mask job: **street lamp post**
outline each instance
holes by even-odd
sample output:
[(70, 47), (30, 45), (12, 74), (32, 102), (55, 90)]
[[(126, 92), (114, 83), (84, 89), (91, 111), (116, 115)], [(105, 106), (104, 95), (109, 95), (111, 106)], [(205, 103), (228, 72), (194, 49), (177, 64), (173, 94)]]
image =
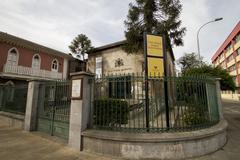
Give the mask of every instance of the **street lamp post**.
[(200, 30), (205, 26), (210, 23), (211, 23), (223, 20), (223, 18), (217, 18), (204, 24), (200, 27), (197, 33), (197, 40), (198, 54), (200, 60), (200, 50), (199, 37)]

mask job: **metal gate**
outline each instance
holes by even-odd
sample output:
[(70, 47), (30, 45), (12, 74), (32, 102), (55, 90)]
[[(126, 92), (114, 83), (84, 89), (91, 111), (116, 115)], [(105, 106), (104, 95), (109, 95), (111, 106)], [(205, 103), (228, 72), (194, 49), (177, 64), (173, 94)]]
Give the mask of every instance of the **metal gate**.
[(47, 82), (40, 84), (39, 88), (38, 103), (38, 117), (37, 130), (41, 132), (44, 132), (53, 136), (62, 137), (60, 138), (68, 139), (69, 131), (69, 116), (70, 112), (71, 96), (71, 82), (69, 81), (57, 81), (55, 82)]

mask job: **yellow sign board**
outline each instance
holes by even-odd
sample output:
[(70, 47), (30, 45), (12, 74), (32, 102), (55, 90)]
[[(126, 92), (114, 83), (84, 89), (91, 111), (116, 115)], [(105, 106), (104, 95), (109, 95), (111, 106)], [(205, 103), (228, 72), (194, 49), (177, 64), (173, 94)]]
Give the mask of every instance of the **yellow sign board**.
[(160, 36), (151, 35), (147, 35), (147, 56), (152, 56), (163, 57), (163, 38)]
[(162, 58), (149, 57), (147, 58), (148, 64), (148, 76), (164, 76), (164, 63)]

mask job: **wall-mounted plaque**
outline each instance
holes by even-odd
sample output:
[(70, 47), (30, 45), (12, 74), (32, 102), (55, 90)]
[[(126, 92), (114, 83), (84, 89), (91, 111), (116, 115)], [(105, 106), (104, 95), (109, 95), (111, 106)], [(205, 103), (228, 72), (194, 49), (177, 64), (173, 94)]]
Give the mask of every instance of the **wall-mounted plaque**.
[(82, 80), (84, 79), (79, 79), (75, 80), (72, 80), (72, 99), (82, 99)]

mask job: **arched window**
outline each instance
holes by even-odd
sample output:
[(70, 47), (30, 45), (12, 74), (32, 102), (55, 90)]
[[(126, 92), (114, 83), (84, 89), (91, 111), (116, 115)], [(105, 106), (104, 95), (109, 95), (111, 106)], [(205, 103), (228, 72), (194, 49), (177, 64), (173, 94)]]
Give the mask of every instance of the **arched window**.
[(59, 66), (58, 61), (57, 59), (54, 59), (52, 62), (51, 70), (54, 71), (56, 71), (57, 73), (58, 69), (58, 64)]
[(18, 55), (19, 57), (18, 50), (15, 48), (11, 48), (8, 52), (7, 64), (12, 65), (17, 65), (18, 63)]
[(40, 69), (41, 61), (40, 55), (36, 54), (33, 56), (32, 63), (32, 68), (35, 69)]
[(15, 89), (14, 88), (15, 85), (14, 84), (12, 81), (9, 81), (4, 84), (7, 85), (7, 88), (4, 94), (6, 95), (6, 100), (9, 102), (13, 102), (14, 98)]
[(11, 81), (7, 81), (5, 84), (5, 85), (14, 87), (14, 83), (10, 80)]

